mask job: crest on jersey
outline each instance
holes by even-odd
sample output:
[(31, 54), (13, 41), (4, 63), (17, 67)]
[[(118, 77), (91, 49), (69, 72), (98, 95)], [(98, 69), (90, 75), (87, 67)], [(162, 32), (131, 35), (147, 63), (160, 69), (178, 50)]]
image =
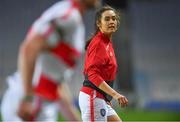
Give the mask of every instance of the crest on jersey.
[(103, 117), (107, 114), (106, 113), (105, 109), (100, 109), (100, 113)]

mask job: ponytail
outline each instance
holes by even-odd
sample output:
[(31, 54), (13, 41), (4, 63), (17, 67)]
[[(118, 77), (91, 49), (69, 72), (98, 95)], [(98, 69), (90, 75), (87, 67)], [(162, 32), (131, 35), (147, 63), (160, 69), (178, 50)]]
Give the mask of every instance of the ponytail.
[(85, 50), (87, 50), (88, 47), (93, 37), (92, 37), (86, 42), (85, 46)]
[(85, 45), (85, 49), (86, 51), (90, 43), (94, 37), (98, 32), (100, 30), (98, 30), (89, 38), (91, 39), (88, 39)]

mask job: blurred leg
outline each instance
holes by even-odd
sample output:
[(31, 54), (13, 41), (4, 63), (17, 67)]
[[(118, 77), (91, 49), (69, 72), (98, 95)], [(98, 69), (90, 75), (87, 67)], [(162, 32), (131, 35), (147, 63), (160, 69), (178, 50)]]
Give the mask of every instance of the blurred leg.
[(115, 122), (122, 122), (121, 118), (120, 118), (112, 107), (113, 106), (111, 106), (107, 104), (108, 111), (107, 116), (107, 118), (108, 122), (112, 122), (110, 121)]
[(117, 114), (115, 115), (108, 116), (108, 122), (122, 122), (122, 121), (118, 115)]
[(58, 91), (60, 95), (60, 97), (59, 104), (61, 109), (60, 111), (65, 118), (70, 121), (79, 121), (80, 119), (80, 114), (78, 110), (73, 104), (72, 97), (68, 86), (64, 81), (64, 84), (63, 82), (59, 88), (58, 87)]

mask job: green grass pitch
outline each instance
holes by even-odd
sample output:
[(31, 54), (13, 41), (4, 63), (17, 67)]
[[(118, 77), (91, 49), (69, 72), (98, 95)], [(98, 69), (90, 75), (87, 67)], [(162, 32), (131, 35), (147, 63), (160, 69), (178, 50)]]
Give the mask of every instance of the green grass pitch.
[[(123, 121), (162, 121), (160, 122), (165, 121), (180, 121), (180, 112), (163, 111), (151, 111), (143, 110), (127, 109), (123, 109), (119, 110), (116, 110), (119, 116), (120, 116)], [(59, 118), (59, 122), (65, 121), (65, 120), (60, 114)], [(1, 122), (1, 118), (0, 116), (0, 120)]]
[[(120, 110), (116, 110), (116, 111), (123, 121), (162, 121), (160, 122), (165, 121), (180, 121), (180, 112), (166, 111), (156, 111), (158, 110), (154, 111), (145, 110), (127, 109), (122, 109)], [(65, 121), (60, 114), (59, 119), (59, 121)]]

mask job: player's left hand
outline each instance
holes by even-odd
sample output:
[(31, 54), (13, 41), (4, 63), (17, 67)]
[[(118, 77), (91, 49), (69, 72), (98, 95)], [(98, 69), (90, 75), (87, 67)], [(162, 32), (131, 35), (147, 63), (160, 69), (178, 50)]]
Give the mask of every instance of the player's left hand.
[(127, 106), (128, 105), (128, 101), (126, 97), (122, 95), (119, 95), (119, 97), (117, 99), (119, 103), (120, 106), (123, 107)]

